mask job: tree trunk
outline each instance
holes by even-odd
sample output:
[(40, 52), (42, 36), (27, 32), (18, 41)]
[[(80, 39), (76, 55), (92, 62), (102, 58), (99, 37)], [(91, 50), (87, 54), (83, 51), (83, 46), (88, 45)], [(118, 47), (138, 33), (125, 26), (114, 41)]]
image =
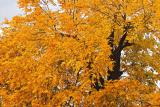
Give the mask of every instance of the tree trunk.
[(124, 48), (128, 46), (130, 46), (134, 43), (129, 43), (126, 39), (128, 31), (131, 27), (130, 28), (130, 24), (128, 24), (127, 27), (125, 27), (124, 33), (119, 41), (119, 42), (118, 46), (115, 46), (114, 43), (114, 39), (115, 33), (114, 35), (114, 30), (112, 31), (108, 39), (109, 39), (109, 46), (110, 44), (112, 54), (111, 54), (110, 58), (112, 59), (113, 63), (113, 69), (108, 71), (109, 77), (108, 75), (108, 80), (118, 80), (123, 73), (120, 69), (121, 69), (121, 62), (120, 64), (121, 58), (121, 53)]
[(119, 50), (116, 50), (112, 52), (111, 59), (112, 59), (114, 63), (113, 64), (113, 69), (108, 71), (109, 74), (108, 79), (109, 80), (115, 80), (119, 79), (123, 72), (121, 71), (120, 70), (120, 62), (121, 54), (121, 50), (117, 51)]

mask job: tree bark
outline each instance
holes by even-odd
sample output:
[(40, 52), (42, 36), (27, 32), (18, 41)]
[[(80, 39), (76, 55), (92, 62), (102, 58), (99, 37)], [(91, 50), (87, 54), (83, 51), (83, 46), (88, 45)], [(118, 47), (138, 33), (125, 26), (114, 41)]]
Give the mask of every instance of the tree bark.
[(114, 30), (112, 31), (108, 39), (109, 39), (109, 46), (110, 44), (112, 54), (111, 54), (110, 58), (112, 59), (113, 63), (113, 69), (108, 71), (109, 77), (108, 75), (108, 80), (116, 80), (120, 79), (120, 76), (124, 73), (120, 70), (121, 68), (121, 62), (120, 64), (121, 58), (121, 53), (124, 48), (128, 46), (130, 46), (133, 44), (131, 43), (130, 43), (127, 41), (126, 40), (127, 35), (128, 31), (130, 28), (130, 26), (129, 26), (125, 28), (124, 33), (121, 38), (117, 47), (116, 45), (115, 47), (114, 43), (114, 39), (115, 33), (114, 35)]

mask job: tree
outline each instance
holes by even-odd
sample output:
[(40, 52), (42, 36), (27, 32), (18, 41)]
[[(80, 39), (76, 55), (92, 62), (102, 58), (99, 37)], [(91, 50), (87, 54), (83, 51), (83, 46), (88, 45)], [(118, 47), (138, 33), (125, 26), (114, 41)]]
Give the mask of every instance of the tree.
[[(56, 2), (53, 0), (19, 0), (18, 3), (20, 8), (24, 11), (24, 15), (20, 16), (16, 16), (11, 20), (6, 20), (2, 28), (3, 32), (3, 35), (0, 40), (0, 104), (5, 107), (12, 106), (20, 107), (23, 106), (29, 107), (50, 106), (63, 106), (67, 107), (82, 106), (114, 106), (126, 107), (135, 106), (160, 106), (159, 100), (160, 98), (159, 89), (155, 83), (160, 79), (159, 56), (160, 51), (159, 42), (159, 21), (160, 17), (159, 0), (77, 0), (59, 0)], [(54, 11), (55, 5), (59, 5), (59, 9)], [(124, 78), (122, 77), (125, 72), (129, 75)]]

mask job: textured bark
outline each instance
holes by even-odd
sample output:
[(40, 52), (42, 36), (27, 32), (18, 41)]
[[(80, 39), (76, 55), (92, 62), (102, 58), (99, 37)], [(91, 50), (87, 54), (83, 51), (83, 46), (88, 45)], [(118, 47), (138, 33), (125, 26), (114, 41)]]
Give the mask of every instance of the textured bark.
[[(129, 43), (126, 39), (128, 32), (129, 29), (131, 28), (130, 25), (126, 25), (128, 26), (124, 27), (124, 33), (119, 41), (119, 42), (118, 46), (115, 46), (114, 43), (115, 32), (114, 28), (110, 35), (108, 39), (109, 40), (108, 43), (110, 45), (112, 54), (111, 54), (110, 58), (112, 59), (113, 63), (113, 69), (108, 71), (109, 77), (108, 75), (108, 80), (116, 80), (120, 79), (120, 78), (123, 73), (123, 71), (121, 71), (121, 53), (124, 48), (128, 46), (132, 46), (133, 44), (134, 43)], [(96, 77), (95, 82), (95, 83), (91, 85), (98, 91), (99, 91), (99, 89), (103, 88), (104, 84), (104, 79), (99, 73), (100, 78), (97, 79)], [(92, 62), (88, 63), (88, 67), (86, 68), (91, 69), (91, 63)], [(99, 83), (102, 85), (97, 84)]]
[(125, 27), (124, 26), (124, 30), (125, 28), (124, 33), (121, 38), (117, 47), (116, 45), (115, 47), (114, 42), (114, 36), (115, 38), (114, 30), (112, 31), (108, 39), (109, 39), (109, 44), (111, 48), (111, 51), (112, 53), (110, 57), (114, 63), (113, 64), (113, 69), (108, 71), (109, 74), (108, 79), (109, 80), (116, 80), (120, 78), (120, 76), (124, 73), (120, 70), (121, 66), (121, 62), (120, 64), (121, 58), (121, 53), (124, 48), (128, 46), (131, 46), (132, 44), (133, 43), (129, 43), (126, 39), (128, 31), (131, 27), (130, 24), (128, 25)]
[[(111, 52), (112, 52), (111, 56), (110, 56), (114, 63), (113, 66), (113, 70), (109, 70), (108, 74), (109, 73), (108, 81), (109, 80), (114, 80), (119, 79), (120, 75), (121, 77), (122, 72), (120, 70), (120, 61), (121, 53), (120, 44), (119, 47), (114, 46), (113, 41), (114, 43), (114, 35), (115, 37), (114, 33), (114, 29), (109, 37), (109, 44), (111, 47)], [(122, 40), (121, 42), (123, 42)]]
[(112, 52), (111, 59), (112, 59), (114, 63), (113, 68), (113, 70), (109, 70), (108, 74), (109, 73), (108, 81), (109, 80), (114, 80), (119, 79), (120, 75), (121, 76), (123, 72), (121, 71), (120, 70), (120, 61), (121, 55), (121, 51), (118, 51), (116, 50)]

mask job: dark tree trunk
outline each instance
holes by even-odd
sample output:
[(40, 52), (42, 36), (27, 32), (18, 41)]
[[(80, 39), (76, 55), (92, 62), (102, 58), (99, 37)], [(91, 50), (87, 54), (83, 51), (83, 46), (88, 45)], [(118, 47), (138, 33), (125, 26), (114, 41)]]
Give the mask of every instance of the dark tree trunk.
[[(128, 25), (124, 27), (124, 33), (120, 39), (119, 42), (118, 46), (115, 46), (114, 43), (115, 32), (114, 28), (110, 35), (108, 39), (109, 40), (108, 43), (109, 44), (111, 48), (111, 53), (112, 51), (110, 58), (112, 59), (113, 63), (113, 69), (108, 71), (109, 77), (108, 75), (108, 80), (116, 80), (120, 79), (120, 78), (123, 73), (121, 70), (121, 53), (124, 48), (128, 46), (130, 46), (134, 43), (129, 43), (126, 39), (128, 32), (128, 30), (132, 28), (131, 24), (129, 23)], [(94, 78), (94, 83), (91, 84), (91, 86), (95, 88), (98, 92), (99, 90), (104, 88), (104, 79), (101, 74), (99, 74), (99, 78)], [(91, 69), (91, 63), (93, 62), (89, 62), (87, 68), (90, 69)], [(93, 77), (91, 73), (90, 78), (92, 81), (92, 77)]]
[(120, 51), (114, 50), (116, 51), (113, 51), (111, 56), (110, 56), (113, 61), (113, 67), (112, 71), (110, 70), (107, 72), (109, 73), (108, 80), (115, 80), (119, 79), (119, 78), (122, 74), (124, 72), (120, 71), (120, 63), (121, 53), (121, 49)]
[(128, 46), (131, 46), (132, 44), (133, 43), (129, 43), (126, 39), (128, 31), (131, 27), (130, 24), (128, 25), (125, 27), (124, 26), (124, 30), (125, 28), (124, 33), (119, 41), (119, 42), (118, 46), (115, 46), (114, 43), (114, 39), (115, 33), (114, 35), (114, 30), (112, 31), (108, 39), (109, 39), (109, 46), (110, 44), (112, 54), (111, 54), (110, 58), (112, 59), (113, 63), (113, 69), (108, 71), (109, 77), (108, 75), (108, 80), (118, 80), (123, 73), (120, 69), (121, 69), (121, 62), (120, 64), (121, 58), (121, 53), (124, 48)]
[(112, 54), (111, 54), (110, 58), (112, 59), (113, 63), (113, 69), (108, 71), (109, 74), (108, 79), (109, 80), (114, 80), (119, 79), (119, 78), (122, 74), (122, 72), (120, 70), (120, 65), (121, 51), (120, 47), (118, 47), (114, 46), (114, 35), (115, 37), (114, 33), (114, 29), (111, 34), (108, 39), (109, 39), (109, 46), (110, 44)]

